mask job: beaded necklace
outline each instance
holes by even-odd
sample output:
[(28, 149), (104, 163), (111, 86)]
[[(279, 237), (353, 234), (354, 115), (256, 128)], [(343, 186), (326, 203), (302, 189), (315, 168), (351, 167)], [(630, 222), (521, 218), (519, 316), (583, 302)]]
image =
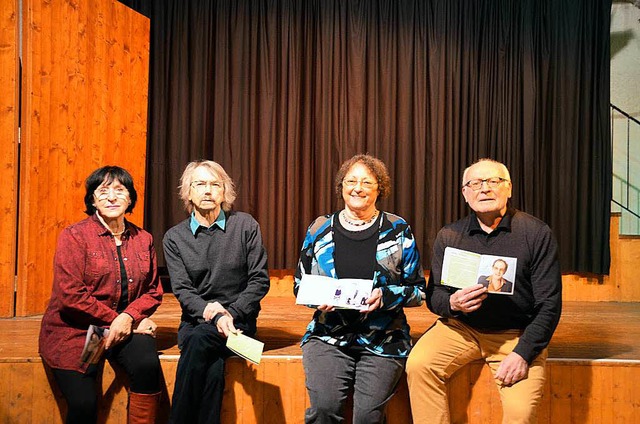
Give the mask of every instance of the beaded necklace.
[(342, 216), (345, 222), (350, 225), (355, 226), (363, 226), (368, 224), (375, 220), (378, 215), (379, 211), (377, 209), (375, 212), (368, 220), (364, 220), (361, 222), (357, 223), (350, 220), (349, 219), (346, 214), (344, 210), (342, 212)]

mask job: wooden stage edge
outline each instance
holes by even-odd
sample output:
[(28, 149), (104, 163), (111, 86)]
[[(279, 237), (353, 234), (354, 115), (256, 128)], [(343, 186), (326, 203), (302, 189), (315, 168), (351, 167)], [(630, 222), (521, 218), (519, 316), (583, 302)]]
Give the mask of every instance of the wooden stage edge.
[[(621, 362), (631, 363), (640, 362), (640, 303), (602, 302), (564, 302), (563, 311), (560, 322), (549, 347), (549, 362), (566, 361), (592, 363)], [(262, 310), (259, 317), (257, 338), (265, 343), (264, 358), (300, 358), (302, 353), (298, 344), (312, 315), (311, 309), (295, 304), (292, 296), (268, 296), (262, 301)], [(41, 316), (22, 318), (0, 319), (0, 362), (13, 361), (30, 361), (39, 360), (37, 341), (39, 332)], [(152, 317), (158, 325), (158, 349), (162, 358), (169, 360), (180, 354), (176, 344), (177, 329), (180, 319), (180, 307), (173, 294), (165, 294), (163, 303)], [(405, 309), (413, 340), (417, 340), (433, 323), (438, 318), (424, 306)]]
[[(575, 358), (549, 358), (546, 363), (557, 364), (587, 365), (592, 365), (596, 364), (601, 365), (607, 364), (614, 365), (624, 364), (631, 365), (640, 365), (640, 360), (628, 359), (598, 359), (590, 360)], [(262, 360), (264, 361), (272, 359), (297, 360), (302, 360), (302, 355), (262, 355)], [(170, 354), (168, 355), (160, 355), (160, 359), (166, 361), (177, 362), (181, 356), (178, 355)]]
[[(565, 302), (559, 326), (550, 344), (545, 387), (537, 423), (556, 423), (561, 416), (563, 423), (640, 423), (640, 333), (640, 303), (598, 302)], [(264, 355), (259, 365), (250, 364), (239, 358), (231, 358), (227, 363), (225, 395), (223, 405), (223, 424), (302, 423), (308, 400), (305, 388), (301, 351), (299, 343), (313, 310), (295, 304), (292, 294), (270, 293), (264, 300), (258, 324), (257, 338), (265, 343)], [(66, 405), (38, 355), (38, 338), (41, 316), (0, 320), (0, 422), (62, 424)], [(502, 412), (499, 395), (489, 369), (480, 362), (474, 362), (454, 374), (448, 389), (452, 423), (500, 423)], [(163, 372), (163, 399), (158, 422), (167, 422), (179, 353), (175, 342), (180, 315), (180, 306), (172, 294), (166, 294), (163, 303), (153, 317), (158, 324), (158, 346)], [(126, 424), (126, 379), (107, 365), (103, 370), (100, 422)], [(404, 379), (388, 406), (387, 417), (390, 424), (411, 424), (407, 386)], [(424, 307), (405, 309), (411, 329), (412, 339), (417, 340), (437, 318)]]

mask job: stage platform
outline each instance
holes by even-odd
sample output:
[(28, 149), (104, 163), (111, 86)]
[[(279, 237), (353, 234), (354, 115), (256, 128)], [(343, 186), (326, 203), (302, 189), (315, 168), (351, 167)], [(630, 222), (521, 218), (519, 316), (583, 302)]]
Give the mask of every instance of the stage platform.
[[(640, 423), (640, 330), (640, 304), (609, 302), (565, 302), (561, 320), (550, 347), (545, 394), (539, 417), (539, 423)], [(224, 423), (301, 423), (307, 404), (299, 341), (312, 314), (312, 310), (295, 304), (287, 282), (274, 282), (274, 291), (264, 299), (257, 337), (266, 344), (261, 365), (251, 365), (238, 358), (231, 358), (227, 368), (227, 385), (224, 406)], [(59, 423), (65, 406), (57, 389), (51, 385), (37, 352), (37, 341), (41, 317), (0, 320), (0, 422), (23, 423)], [(499, 423), (501, 419), (500, 401), (488, 368), (479, 362), (466, 367), (454, 376), (450, 389), (453, 422)], [(160, 417), (166, 419), (179, 351), (176, 345), (176, 334), (180, 313), (178, 302), (172, 294), (166, 294), (162, 305), (153, 317), (158, 324), (158, 346), (163, 367), (165, 394)], [(101, 402), (101, 421), (111, 423), (126, 423), (126, 393), (121, 376), (117, 376), (110, 366), (105, 366), (102, 380), (104, 396)], [(389, 423), (411, 423), (406, 385), (404, 382), (389, 406)], [(437, 319), (424, 307), (406, 309), (414, 341)]]

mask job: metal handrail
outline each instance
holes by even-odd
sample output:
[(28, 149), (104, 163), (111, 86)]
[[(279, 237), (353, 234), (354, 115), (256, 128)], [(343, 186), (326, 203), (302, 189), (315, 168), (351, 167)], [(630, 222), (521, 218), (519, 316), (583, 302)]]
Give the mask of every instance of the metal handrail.
[(640, 219), (640, 215), (627, 207), (616, 200), (615, 199), (611, 199), (611, 201), (622, 208), (627, 212), (633, 215), (639, 219)]
[(613, 104), (610, 104), (610, 107), (620, 113), (627, 118), (631, 120), (640, 125), (640, 120), (639, 120), (634, 117), (630, 115), (626, 112), (619, 108)]
[[(640, 219), (640, 206), (634, 209), (632, 205), (630, 205), (631, 191), (632, 189), (639, 199), (640, 197), (640, 190), (629, 183), (631, 174), (631, 162), (629, 156), (631, 141), (631, 124), (634, 123), (640, 128), (640, 120), (630, 115), (618, 107), (610, 103), (611, 110), (614, 110), (626, 118), (627, 122), (626, 153), (627, 151), (625, 173), (624, 178), (614, 173), (611, 178), (616, 178), (622, 185), (623, 190), (625, 193), (625, 200), (612, 198), (616, 194), (613, 191), (611, 201), (632, 215)], [(611, 123), (611, 140), (614, 141), (614, 115), (612, 111), (610, 115)], [(638, 172), (640, 175), (640, 170)]]

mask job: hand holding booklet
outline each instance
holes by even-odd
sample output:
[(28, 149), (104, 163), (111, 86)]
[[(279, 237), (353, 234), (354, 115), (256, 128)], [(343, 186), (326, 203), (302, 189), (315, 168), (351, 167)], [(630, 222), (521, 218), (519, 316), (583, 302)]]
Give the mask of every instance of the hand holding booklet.
[(370, 297), (373, 287), (373, 280), (357, 279), (335, 279), (330, 277), (324, 276), (305, 274), (301, 279), (296, 299), (296, 304), (309, 305), (309, 306), (330, 305), (338, 308), (362, 310), (369, 308), (365, 301)]
[(488, 288), (489, 293), (513, 295), (515, 283), (515, 274), (517, 266), (517, 258), (512, 257), (482, 254), (446, 246), (444, 254), (440, 284), (457, 288), (463, 288), (479, 284), (483, 285)]
[(82, 364), (95, 364), (99, 362), (105, 349), (105, 339), (109, 333), (109, 329), (92, 325), (90, 325), (88, 329), (83, 349), (80, 360)]
[(239, 332), (235, 333), (230, 333), (227, 339), (226, 347), (239, 356), (255, 364), (260, 364), (261, 356), (263, 351), (264, 343), (249, 337)]

